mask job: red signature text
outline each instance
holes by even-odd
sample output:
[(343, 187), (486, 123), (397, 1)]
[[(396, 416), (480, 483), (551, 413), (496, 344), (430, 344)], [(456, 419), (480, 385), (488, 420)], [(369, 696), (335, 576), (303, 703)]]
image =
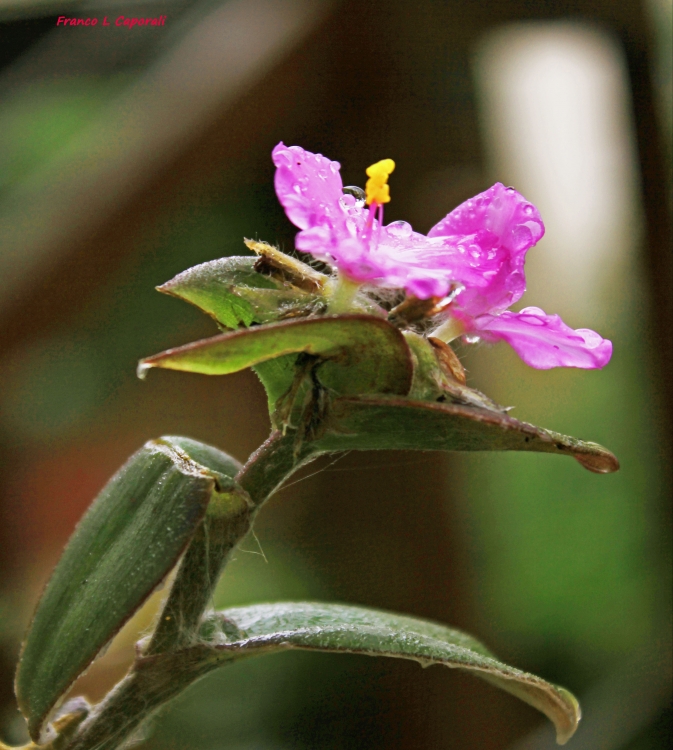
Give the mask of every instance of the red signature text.
[[(161, 16), (152, 18), (143, 18), (119, 16), (114, 22), (114, 26), (132, 28), (136, 26), (140, 27), (145, 26), (164, 26), (167, 19), (166, 14)], [(100, 20), (96, 17), (92, 17), (82, 18), (59, 16), (56, 23), (57, 26), (97, 26)], [(110, 26), (112, 22), (104, 15), (101, 26)]]

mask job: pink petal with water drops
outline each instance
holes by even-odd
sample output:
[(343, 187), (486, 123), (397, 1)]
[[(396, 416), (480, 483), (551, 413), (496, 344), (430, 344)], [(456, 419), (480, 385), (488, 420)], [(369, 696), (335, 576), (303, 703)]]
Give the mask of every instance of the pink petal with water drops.
[(497, 316), (483, 315), (473, 321), (473, 331), (487, 341), (503, 340), (510, 344), (525, 363), (537, 369), (548, 369), (561, 366), (588, 369), (600, 369), (609, 362), (612, 352), (612, 343), (591, 329), (580, 329), (574, 330), (565, 324), (558, 315), (548, 315), (538, 308), (528, 307), (517, 313), (507, 311)]
[(459, 205), (429, 231), (428, 236), (467, 236), (474, 235), (484, 230), (491, 232), (498, 238), (498, 244), (507, 250), (522, 263), (526, 251), (540, 240), (544, 233), (544, 227), (538, 210), (513, 188), (506, 188), (500, 183), (496, 183), (490, 188)]
[(296, 146), (287, 147), (281, 142), (273, 149), (272, 158), (276, 166), (275, 187), (278, 198), (290, 220), (300, 229), (304, 230), (318, 226), (332, 226), (335, 222), (342, 225), (344, 218), (344, 213), (339, 203), (342, 193), (342, 183), (339, 163), (331, 160), (319, 154), (314, 154)]
[(499, 182), (491, 188), (461, 204), (430, 230), (427, 237), (444, 237), (456, 247), (458, 254), (454, 259), (456, 279), (469, 287), (456, 303), (470, 316), (488, 312), (500, 312), (518, 300), (525, 291), (524, 265), (526, 252), (540, 240), (544, 233), (544, 225), (537, 209), (513, 188), (507, 188)]

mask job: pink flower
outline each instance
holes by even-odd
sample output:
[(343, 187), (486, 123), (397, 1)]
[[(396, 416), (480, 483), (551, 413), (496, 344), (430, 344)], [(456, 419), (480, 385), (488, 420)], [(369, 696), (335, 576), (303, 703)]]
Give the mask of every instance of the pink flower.
[(453, 210), (425, 235), (414, 232), (408, 223), (400, 221), (383, 226), (383, 203), (389, 200), (387, 176), (395, 167), (390, 159), (369, 167), (368, 192), (370, 205), (343, 191), (339, 163), (300, 148), (279, 143), (271, 154), (276, 168), (275, 189), (289, 219), (300, 229), (295, 240), (297, 248), (334, 266), (351, 281), (391, 288), (402, 288), (419, 299), (444, 298), (453, 291), (453, 300), (446, 310), (446, 321), (432, 334), (449, 340), (463, 334), (491, 341), (505, 340), (527, 364), (539, 369), (561, 366), (601, 368), (609, 361), (613, 345), (589, 329), (569, 329), (557, 315), (547, 315), (537, 308), (527, 308), (518, 313), (507, 311), (525, 292), (524, 262), (527, 251), (544, 235), (544, 226), (537, 209), (515, 190), (498, 183)]

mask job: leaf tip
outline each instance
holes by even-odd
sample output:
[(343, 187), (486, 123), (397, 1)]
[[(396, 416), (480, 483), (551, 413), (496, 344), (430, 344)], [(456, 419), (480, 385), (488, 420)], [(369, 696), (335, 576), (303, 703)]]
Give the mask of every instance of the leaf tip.
[(141, 380), (145, 380), (147, 375), (148, 370), (153, 366), (146, 361), (148, 360), (140, 360), (138, 364), (136, 369), (136, 373), (137, 377)]
[(576, 460), (585, 468), (593, 473), (604, 474), (614, 473), (620, 469), (620, 463), (616, 456), (611, 452), (599, 444), (589, 442), (584, 445), (586, 450), (582, 451), (576, 451), (573, 455)]
[(581, 708), (579, 703), (575, 696), (569, 691), (556, 685), (555, 690), (559, 695), (563, 703), (563, 710), (554, 716), (550, 716), (555, 725), (556, 733), (556, 741), (558, 745), (564, 745), (572, 738), (576, 731), (582, 716)]

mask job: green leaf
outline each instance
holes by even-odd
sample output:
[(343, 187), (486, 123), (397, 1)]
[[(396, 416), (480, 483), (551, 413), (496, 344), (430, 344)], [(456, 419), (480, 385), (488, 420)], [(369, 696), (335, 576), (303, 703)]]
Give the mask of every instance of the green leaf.
[(319, 377), (322, 384), (338, 393), (346, 395), (361, 393), (406, 394), (411, 386), (412, 364), (409, 349), (401, 332), (384, 320), (368, 315), (343, 315), (288, 321), (227, 333), (170, 350), (142, 360), (137, 371), (141, 377), (150, 368), (157, 367), (213, 375), (229, 374), (292, 353), (306, 353), (317, 357), (325, 363), (320, 366)]
[(275, 321), (301, 310), (309, 311), (320, 299), (320, 295), (302, 290), (290, 284), (255, 271), (256, 258), (241, 256), (218, 259), (188, 269), (157, 289), (162, 292), (190, 302), (208, 314), (222, 325), (231, 328)]
[(146, 443), (108, 483), (77, 526), (42, 596), (24, 643), (16, 680), (17, 699), (28, 723), (31, 736), (37, 741), (46, 720), (75, 679), (81, 674), (170, 571), (203, 519), (212, 497), (217, 505), (222, 497), (225, 503), (235, 485), (231, 477), (240, 467), (234, 460), (215, 449), (185, 438), (168, 437)]
[(165, 670), (176, 669), (182, 663), (186, 672), (199, 675), (237, 658), (294, 649), (394, 657), (417, 661), (424, 667), (436, 664), (467, 670), (516, 696), (544, 713), (555, 724), (558, 744), (564, 744), (575, 732), (580, 716), (579, 706), (572, 694), (537, 677), (505, 664), (497, 659), (480, 643), (469, 635), (442, 625), (415, 618), (372, 609), (344, 605), (302, 602), (288, 602), (233, 608), (214, 614), (204, 624), (202, 633), (208, 645), (195, 647), (172, 656), (161, 668)]
[(183, 436), (163, 436), (160, 440), (184, 451), (191, 460), (201, 465), (215, 474), (218, 482), (220, 493), (235, 485), (232, 481), (242, 468), (241, 463), (217, 448)]
[(297, 360), (297, 354), (290, 354), (259, 363), (252, 368), (264, 386), (267, 395), (269, 414), (273, 416), (277, 401), (288, 392), (297, 373), (295, 365)]
[(610, 473), (618, 470), (620, 464), (612, 453), (596, 443), (586, 442), (516, 420), (501, 412), (469, 406), (425, 402), (405, 398), (364, 396), (356, 398), (339, 398), (331, 405), (329, 427), (315, 444), (316, 450), (324, 452), (388, 449), (459, 451), (513, 450), (552, 453), (572, 456), (588, 470), (598, 473)]

